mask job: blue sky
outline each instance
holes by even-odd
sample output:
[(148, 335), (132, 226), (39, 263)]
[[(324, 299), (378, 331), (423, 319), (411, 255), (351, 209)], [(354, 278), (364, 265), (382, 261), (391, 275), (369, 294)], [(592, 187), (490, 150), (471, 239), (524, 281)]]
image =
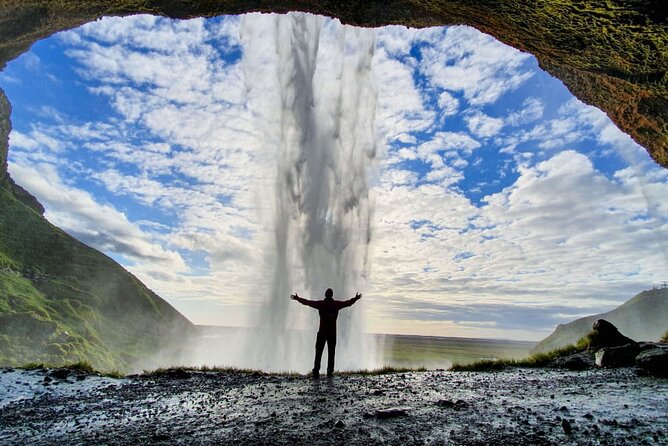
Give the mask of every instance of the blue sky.
[[(618, 130), (603, 113), (574, 99), (563, 84), (540, 70), (535, 59), (467, 26), (418, 30), (390, 27), (375, 30), (376, 45), (372, 64), (377, 95), (374, 124), (379, 152), (370, 179), (374, 221), (365, 297), (369, 330), (377, 332), (526, 339), (540, 339), (561, 322), (609, 309), (668, 277), (665, 241), (668, 229), (668, 178), (632, 140)], [(146, 16), (126, 18), (107, 18), (39, 42), (0, 74), (0, 84), (13, 104), (9, 168), (12, 176), (41, 200), (51, 222), (116, 259), (197, 324), (244, 325), (266, 284), (266, 188), (271, 186), (272, 156), (249, 98), (247, 76), (263, 72), (247, 60), (238, 17), (176, 21)], [(327, 19), (323, 41), (342, 25)], [(323, 43), (319, 61), (335, 57)]]

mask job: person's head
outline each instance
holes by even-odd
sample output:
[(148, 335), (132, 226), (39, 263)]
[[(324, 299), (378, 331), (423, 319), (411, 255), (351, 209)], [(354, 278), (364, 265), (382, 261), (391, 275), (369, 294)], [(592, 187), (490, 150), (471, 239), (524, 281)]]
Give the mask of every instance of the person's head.
[(333, 290), (330, 288), (328, 288), (325, 292), (325, 297), (329, 299), (332, 299), (333, 297)]

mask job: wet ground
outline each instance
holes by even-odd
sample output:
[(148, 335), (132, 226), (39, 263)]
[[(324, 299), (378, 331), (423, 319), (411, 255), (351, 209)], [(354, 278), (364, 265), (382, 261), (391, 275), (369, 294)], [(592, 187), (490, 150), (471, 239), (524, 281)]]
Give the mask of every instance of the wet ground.
[(448, 372), (444, 371), (404, 373), (374, 376), (349, 375), (315, 380), (306, 377), (217, 372), (197, 372), (115, 379), (92, 376), (78, 377), (73, 372), (66, 378), (48, 377), (49, 371), (4, 370), (0, 375), (0, 444), (19, 445), (107, 444), (112, 445), (156, 444), (321, 445), (337, 444), (444, 445), (564, 444), (590, 445), (668, 444), (668, 380), (637, 376), (633, 369), (573, 371), (511, 369), (492, 373)]

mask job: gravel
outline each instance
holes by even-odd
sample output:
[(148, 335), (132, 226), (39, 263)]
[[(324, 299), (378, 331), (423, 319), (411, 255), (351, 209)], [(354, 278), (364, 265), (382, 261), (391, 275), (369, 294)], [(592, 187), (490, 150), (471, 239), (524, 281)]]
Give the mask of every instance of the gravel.
[(257, 445), (329, 444), (390, 445), (501, 445), (509, 444), (566, 445), (668, 444), (668, 380), (638, 376), (633, 369), (570, 371), (535, 369), (512, 369), (491, 373), (434, 371), (381, 375), (344, 375), (318, 380), (305, 377), (226, 372), (189, 372), (115, 379), (92, 376), (82, 380), (53, 378), (47, 387), (43, 385), (49, 370), (26, 371), (6, 369), (0, 376), (0, 444), (60, 445), (65, 444), (97, 444), (120, 445), (151, 444), (203, 445), (214, 444)]

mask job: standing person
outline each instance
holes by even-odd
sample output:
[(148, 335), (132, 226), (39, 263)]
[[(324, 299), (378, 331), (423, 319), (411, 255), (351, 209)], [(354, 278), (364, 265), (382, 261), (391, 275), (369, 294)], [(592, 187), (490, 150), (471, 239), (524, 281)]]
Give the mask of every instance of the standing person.
[(318, 310), (320, 318), (320, 322), (316, 340), (316, 349), (313, 373), (313, 377), (318, 378), (321, 365), (321, 359), (325, 343), (328, 345), (328, 352), (327, 377), (333, 376), (336, 341), (336, 322), (339, 310), (352, 305), (362, 297), (361, 293), (356, 293), (355, 297), (344, 301), (333, 300), (333, 290), (329, 287), (325, 293), (325, 300), (310, 300), (299, 297), (297, 292), (289, 297), (304, 305), (309, 306)]

